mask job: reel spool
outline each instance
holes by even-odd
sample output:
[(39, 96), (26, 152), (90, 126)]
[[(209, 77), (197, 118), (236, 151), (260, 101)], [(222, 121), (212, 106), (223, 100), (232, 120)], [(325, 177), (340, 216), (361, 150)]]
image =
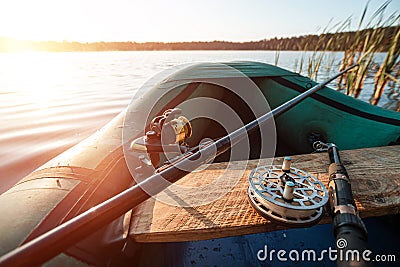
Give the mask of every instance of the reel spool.
[(299, 227), (310, 226), (318, 222), (323, 214), (323, 207), (327, 202), (329, 198), (328, 192), (324, 185), (316, 178), (308, 173), (290, 166), (290, 158), (285, 158), (283, 165), (279, 166), (275, 165), (270, 167), (263, 166), (253, 169), (249, 177), (249, 182), (248, 195), (250, 202), (259, 214), (268, 219), (290, 227)]

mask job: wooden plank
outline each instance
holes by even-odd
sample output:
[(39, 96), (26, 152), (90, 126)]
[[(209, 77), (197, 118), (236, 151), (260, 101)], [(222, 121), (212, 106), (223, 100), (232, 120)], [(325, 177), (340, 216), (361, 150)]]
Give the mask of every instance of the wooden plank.
[[(222, 197), (206, 205), (186, 208), (172, 206), (150, 199), (134, 210), (130, 230), (130, 237), (137, 242), (171, 242), (200, 240), (272, 231), (285, 228), (263, 218), (254, 211), (247, 199), (248, 178), (250, 171), (257, 166), (258, 161), (249, 161), (246, 167), (246, 162), (235, 162), (234, 167), (225, 172), (226, 179), (235, 179), (235, 175), (245, 168), (246, 170), (235, 187)], [(391, 146), (345, 151), (341, 151), (341, 157), (349, 173), (352, 183), (352, 188), (358, 209), (362, 217), (368, 217), (400, 213), (400, 146)], [(328, 180), (327, 169), (329, 164), (328, 153), (299, 155), (292, 157), (294, 167), (304, 170), (314, 175), (327, 186)], [(210, 164), (207, 169), (197, 173), (193, 173), (180, 180), (180, 184), (190, 186), (196, 186), (212, 181), (213, 177), (220, 175), (226, 169), (227, 163)], [(320, 223), (331, 223), (330, 217), (325, 216)], [(275, 158), (274, 164), (282, 163), (282, 158)], [(269, 160), (261, 160), (260, 165), (265, 164)], [(210, 194), (219, 192), (207, 192)]]

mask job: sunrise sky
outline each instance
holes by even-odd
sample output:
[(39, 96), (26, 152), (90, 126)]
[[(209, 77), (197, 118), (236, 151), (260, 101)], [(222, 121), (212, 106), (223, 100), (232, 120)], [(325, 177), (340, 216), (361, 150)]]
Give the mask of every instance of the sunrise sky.
[[(332, 25), (353, 15), (352, 25), (355, 29), (367, 0), (267, 0), (204, 0), (200, 1), (180, 0), (148, 0), (142, 1), (124, 0), (3, 0), (0, 3), (0, 37), (7, 37), (26, 40), (45, 41), (74, 41), (85, 42), (108, 41), (135, 41), (139, 42), (154, 41), (170, 42), (177, 41), (210, 41), (215, 40), (238, 41), (260, 40), (266, 38), (295, 36), (318, 32), (327, 25), (332, 18)], [(379, 0), (370, 0), (368, 17), (385, 1)], [(394, 0), (387, 10), (399, 11), (400, 7), (400, 0)]]

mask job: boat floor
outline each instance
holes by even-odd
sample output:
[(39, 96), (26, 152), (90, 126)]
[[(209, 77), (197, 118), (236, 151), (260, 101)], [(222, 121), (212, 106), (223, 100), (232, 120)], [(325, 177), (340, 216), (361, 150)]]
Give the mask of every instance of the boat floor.
[[(240, 178), (236, 185), (224, 195), (226, 187), (220, 187), (214, 192), (204, 192), (204, 199), (213, 194), (222, 193), (222, 197), (206, 205), (191, 207), (179, 207), (170, 205), (157, 201), (153, 198), (143, 203), (134, 210), (129, 233), (131, 240), (135, 242), (173, 242), (203, 240), (223, 237), (244, 235), (285, 229), (286, 228), (263, 218), (252, 208), (247, 198), (248, 177), (252, 169), (260, 165), (268, 165), (272, 160), (264, 159), (260, 160), (242, 161), (235, 162), (227, 169), (227, 163), (218, 163), (210, 164), (206, 170), (189, 174), (178, 182), (182, 186), (200, 186), (211, 182), (217, 177), (223, 176), (223, 180)], [(347, 169), (351, 179), (353, 192), (360, 215), (364, 218), (399, 213), (400, 209), (400, 146), (381, 147), (341, 151), (341, 158)], [(292, 156), (293, 167), (306, 171), (315, 176), (327, 186), (329, 158), (326, 152)], [(329, 216), (324, 216), (319, 223), (324, 224), (332, 222)], [(281, 164), (283, 158), (274, 158), (274, 164)]]

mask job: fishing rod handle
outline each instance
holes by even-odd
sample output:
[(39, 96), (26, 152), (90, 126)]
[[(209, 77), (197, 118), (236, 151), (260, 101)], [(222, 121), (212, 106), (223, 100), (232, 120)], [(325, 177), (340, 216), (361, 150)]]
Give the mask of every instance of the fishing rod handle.
[[(344, 225), (339, 228), (335, 234), (336, 239), (337, 259), (336, 263), (338, 267), (350, 267), (354, 266), (361, 267), (372, 267), (373, 265), (371, 261), (368, 261), (368, 258), (372, 258), (367, 239), (365, 233), (358, 228), (351, 225)], [(352, 258), (352, 256), (355, 251), (358, 251), (358, 258), (356, 257)]]
[(328, 153), (330, 160), (331, 164), (329, 166), (329, 188), (336, 191), (334, 197), (335, 203), (333, 203), (332, 208), (339, 206), (349, 206), (353, 207), (356, 212), (356, 205), (354, 201), (354, 195), (353, 197), (349, 176), (345, 167), (342, 163), (340, 159), (338, 148), (333, 144), (329, 144), (328, 149)]
[[(338, 148), (333, 144), (329, 144), (328, 153), (331, 163), (329, 167), (329, 193), (331, 197), (331, 206), (333, 217), (333, 227), (334, 235), (336, 238), (336, 245), (338, 252), (337, 266), (343, 267), (346, 266), (368, 266), (372, 266), (371, 262), (368, 262), (361, 256), (357, 259), (352, 259), (346, 258), (352, 250), (353, 251), (357, 250), (360, 256), (361, 254), (368, 249), (368, 234), (365, 225), (358, 214), (351, 188), (349, 176), (345, 167), (341, 161)], [(343, 246), (343, 241), (347, 246)]]

